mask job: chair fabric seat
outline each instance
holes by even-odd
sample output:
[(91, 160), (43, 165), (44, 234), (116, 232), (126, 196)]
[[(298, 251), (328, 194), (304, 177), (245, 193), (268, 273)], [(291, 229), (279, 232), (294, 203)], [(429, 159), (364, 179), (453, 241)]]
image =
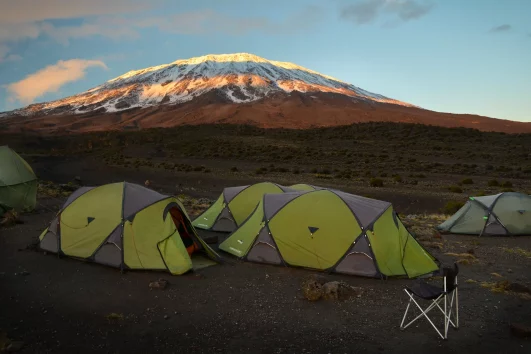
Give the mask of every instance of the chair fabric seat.
[(428, 300), (432, 300), (436, 299), (444, 293), (444, 289), (427, 283), (423, 281), (414, 282), (411, 286), (405, 288), (408, 292), (413, 294), (423, 299)]

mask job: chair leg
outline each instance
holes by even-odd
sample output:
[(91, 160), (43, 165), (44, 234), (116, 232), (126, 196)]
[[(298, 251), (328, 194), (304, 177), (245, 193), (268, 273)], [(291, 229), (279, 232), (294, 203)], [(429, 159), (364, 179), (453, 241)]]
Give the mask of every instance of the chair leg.
[(411, 304), (411, 297), (410, 300), (409, 299), (408, 304), (405, 311), (400, 327), (401, 330), (405, 329), (405, 327), (403, 325), (407, 316), (408, 311)]
[(459, 324), (458, 307), (459, 309), (458, 300), (458, 289), (456, 286), (455, 291), (455, 300), (456, 310), (455, 308), (456, 314), (456, 325), (455, 327), (456, 329), (459, 328)]
[(446, 319), (447, 319), (449, 324), (450, 324), (455, 328), (457, 328), (453, 321), (452, 321), (451, 317), (453, 309), (453, 304), (454, 296), (453, 294), (448, 307), (447, 305), (447, 312), (437, 304), (436, 305), (439, 309), (441, 313), (445, 316), (445, 326), (446, 324)]
[[(405, 291), (408, 295), (410, 298), (410, 300), (402, 321), (401, 328), (402, 329), (404, 329), (408, 327), (417, 320), (421, 317), (424, 316), (429, 321), (432, 326), (443, 340), (446, 339), (445, 337), (435, 325), (432, 321), (428, 316), (427, 313), (431, 310), (437, 306), (439, 306), (438, 303), (441, 299), (442, 295), (436, 299), (432, 301), (432, 305), (431, 303), (429, 307), (424, 310), (414, 299), (412, 295), (406, 291)], [(409, 306), (411, 302), (415, 303), (415, 304), (421, 312), (421, 314), (419, 315), (404, 326), (403, 323), (405, 320)]]

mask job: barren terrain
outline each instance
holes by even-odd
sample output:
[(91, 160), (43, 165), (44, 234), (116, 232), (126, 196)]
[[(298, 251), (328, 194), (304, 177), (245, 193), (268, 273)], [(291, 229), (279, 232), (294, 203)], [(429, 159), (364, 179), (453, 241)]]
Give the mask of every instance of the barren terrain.
[[(111, 132), (64, 136), (0, 135), (0, 143), (10, 145), (30, 163), (41, 180), (38, 209), (19, 215), (21, 223), (0, 229), (0, 342), (0, 347), (8, 341), (23, 341), (21, 353), (127, 353), (131, 352), (192, 353), (348, 353), (355, 351), (409, 353), (528, 353), (531, 349), (529, 339), (517, 335), (510, 325), (531, 327), (531, 295), (524, 290), (531, 286), (531, 237), (504, 238), (440, 235), (432, 230), (471, 195), (492, 194), (507, 190), (531, 193), (531, 136), (389, 123), (371, 123), (344, 127), (296, 131), (234, 126), (190, 126), (134, 132)], [(311, 302), (302, 297), (301, 282), (317, 272), (241, 262), (221, 252), (228, 262), (178, 277), (158, 272), (128, 272), (122, 275), (118, 270), (38, 252), (32, 245), (76, 184), (95, 185), (124, 180), (143, 184), (148, 180), (151, 188), (180, 196), (191, 215), (198, 215), (225, 187), (267, 180), (283, 184), (306, 183), (335, 188), (392, 202), (411, 232), (444, 264), (460, 263), (460, 330), (450, 330), (448, 340), (442, 342), (426, 320), (421, 320), (417, 325), (400, 332), (399, 325), (408, 300), (402, 288), (412, 281), (407, 279), (379, 279), (323, 274), (328, 280), (340, 280), (363, 289), (360, 297)], [(148, 283), (162, 277), (171, 283), (166, 290), (150, 290)], [(221, 242), (227, 235), (201, 231), (204, 238)], [(440, 325), (442, 316), (433, 315)], [(429, 280), (440, 285), (440, 278)]]

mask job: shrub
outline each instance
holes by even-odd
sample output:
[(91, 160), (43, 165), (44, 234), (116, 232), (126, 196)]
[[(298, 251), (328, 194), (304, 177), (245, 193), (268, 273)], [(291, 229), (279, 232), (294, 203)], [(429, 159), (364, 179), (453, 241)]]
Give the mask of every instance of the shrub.
[(317, 168), (313, 168), (309, 171), (312, 173), (317, 173), (318, 172)]
[(321, 174), (327, 175), (331, 174), (331, 171), (328, 169), (325, 168), (321, 170), (320, 173)]
[(462, 180), (461, 183), (467, 185), (474, 184), (473, 180), (470, 178), (466, 178)]
[(293, 174), (300, 174), (300, 170), (298, 168), (294, 168), (293, 170)]
[(402, 177), (399, 175), (394, 175), (393, 177), (394, 181), (399, 183), (402, 182)]
[(370, 186), (373, 187), (382, 187), (384, 186), (383, 181), (382, 179), (376, 178), (371, 178), (370, 181)]
[(449, 188), (449, 192), (450, 191), (454, 193), (461, 193), (464, 191), (458, 186), (450, 186)]
[(476, 194), (476, 196), (485, 196), (486, 194), (486, 192), (482, 190), (480, 192), (479, 190)]
[(508, 188), (514, 187), (513, 186), (512, 182), (508, 181), (506, 181), (500, 185), (503, 187)]
[(232, 172), (238, 172), (239, 171), (237, 167), (233, 167), (229, 170)]
[(446, 203), (446, 204), (442, 209), (441, 211), (445, 214), (449, 215), (454, 214), (462, 207), (464, 206), (464, 203), (459, 201), (450, 201)]
[(259, 168), (255, 171), (255, 175), (256, 174), (258, 175), (263, 174), (267, 172), (267, 168), (263, 167)]
[(506, 188), (502, 189), (502, 192), (513, 192), (515, 191), (511, 188)]
[(491, 187), (496, 187), (500, 185), (498, 181), (496, 180), (489, 180), (488, 182), (488, 186)]

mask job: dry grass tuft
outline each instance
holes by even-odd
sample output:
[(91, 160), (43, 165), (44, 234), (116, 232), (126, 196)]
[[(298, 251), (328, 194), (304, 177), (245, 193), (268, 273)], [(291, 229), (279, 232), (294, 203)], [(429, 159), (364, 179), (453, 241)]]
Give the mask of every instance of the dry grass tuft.
[(475, 255), (474, 255), (470, 253), (454, 253), (448, 252), (450, 253), (445, 253), (446, 256), (450, 256), (458, 258), (467, 259), (471, 259), (475, 260), (476, 259)]
[(113, 313), (109, 313), (111, 314), (106, 315), (106, 317), (109, 322), (119, 320), (123, 320), (124, 318), (123, 314)]
[(425, 241), (427, 242), (422, 242), (423, 246), (437, 249), (442, 250), (444, 246), (443, 243), (439, 242)]
[(489, 289), (493, 292), (498, 293), (502, 293), (507, 292), (507, 288), (508, 288), (510, 284), (508, 280), (502, 280), (504, 281), (492, 282), (482, 282), (480, 285), (485, 288)]
[(501, 274), (494, 272), (490, 274), (495, 277), (501, 277), (499, 278), (503, 277)]
[(463, 265), (469, 265), (473, 264), (478, 263), (478, 260), (476, 259), (472, 259), (462, 258), (457, 260), (456, 263)]
[(469, 284), (473, 283), (477, 283), (477, 281), (472, 279), (468, 279), (464, 282), (466, 283), (470, 283)]
[(502, 250), (508, 253), (519, 255), (524, 257), (531, 258), (531, 251), (528, 251), (519, 247), (513, 248), (504, 248), (503, 246)]

